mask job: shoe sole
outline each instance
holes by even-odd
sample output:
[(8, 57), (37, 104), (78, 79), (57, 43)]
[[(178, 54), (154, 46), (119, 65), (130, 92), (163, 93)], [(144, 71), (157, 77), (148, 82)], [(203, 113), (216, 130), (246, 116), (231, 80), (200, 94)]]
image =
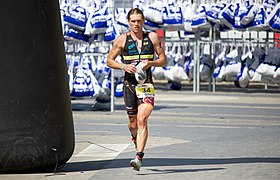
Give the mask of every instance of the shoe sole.
[(130, 162), (130, 166), (133, 167), (133, 170), (140, 171), (140, 167), (134, 162)]

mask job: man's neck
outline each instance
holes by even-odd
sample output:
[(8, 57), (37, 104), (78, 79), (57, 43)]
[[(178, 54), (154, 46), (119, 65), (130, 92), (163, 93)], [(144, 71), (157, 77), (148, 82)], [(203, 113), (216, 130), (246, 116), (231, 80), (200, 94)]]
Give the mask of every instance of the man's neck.
[(143, 36), (143, 31), (135, 32), (132, 31), (130, 32), (133, 38), (135, 38), (135, 40), (142, 40)]

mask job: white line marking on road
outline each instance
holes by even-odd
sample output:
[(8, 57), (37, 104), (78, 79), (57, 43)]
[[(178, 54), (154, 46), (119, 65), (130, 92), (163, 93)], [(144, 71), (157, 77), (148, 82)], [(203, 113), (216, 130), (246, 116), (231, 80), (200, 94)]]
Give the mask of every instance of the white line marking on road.
[(76, 155), (74, 156), (77, 157), (89, 157), (95, 160), (108, 160), (113, 159), (118, 156), (121, 152), (125, 150), (130, 144), (92, 144), (90, 145), (82, 151)]

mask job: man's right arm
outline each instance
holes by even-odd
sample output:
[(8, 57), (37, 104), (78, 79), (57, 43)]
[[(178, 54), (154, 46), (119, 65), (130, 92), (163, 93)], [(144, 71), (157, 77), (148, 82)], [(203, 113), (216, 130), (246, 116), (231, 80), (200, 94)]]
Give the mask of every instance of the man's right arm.
[(113, 44), (112, 48), (108, 54), (107, 58), (106, 63), (110, 68), (117, 69), (122, 69), (123, 64), (118, 63), (116, 60), (117, 56), (122, 52), (122, 48), (120, 44), (122, 43), (121, 40), (122, 40), (120, 35), (119, 37), (116, 38)]

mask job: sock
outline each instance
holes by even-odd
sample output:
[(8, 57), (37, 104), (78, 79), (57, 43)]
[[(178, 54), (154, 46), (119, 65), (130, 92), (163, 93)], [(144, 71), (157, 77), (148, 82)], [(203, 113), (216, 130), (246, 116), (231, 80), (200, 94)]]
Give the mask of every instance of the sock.
[(142, 160), (144, 156), (144, 153), (142, 152), (137, 152), (136, 157), (140, 160)]
[(132, 133), (131, 136), (135, 141), (136, 139), (136, 135), (135, 137)]

